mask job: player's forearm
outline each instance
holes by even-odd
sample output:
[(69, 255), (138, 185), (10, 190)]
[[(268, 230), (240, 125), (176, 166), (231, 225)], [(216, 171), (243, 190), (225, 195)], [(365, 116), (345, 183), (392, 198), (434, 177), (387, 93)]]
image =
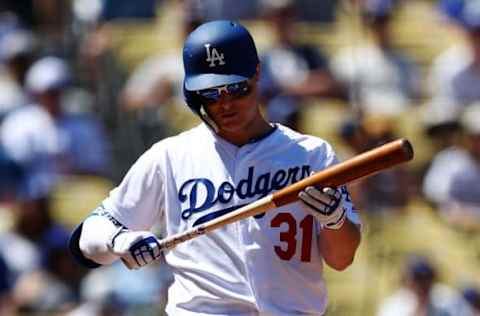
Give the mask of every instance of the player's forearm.
[(361, 235), (358, 226), (346, 219), (342, 227), (338, 230), (324, 229), (320, 232), (319, 245), (320, 251), (326, 263), (335, 270), (343, 270), (350, 266), (353, 261), (356, 251), (360, 243)]
[(103, 216), (90, 216), (84, 221), (82, 231), (79, 242), (79, 247), (85, 257), (95, 262), (103, 265), (110, 264), (119, 257), (111, 253), (107, 246), (110, 238), (118, 228), (113, 223)]

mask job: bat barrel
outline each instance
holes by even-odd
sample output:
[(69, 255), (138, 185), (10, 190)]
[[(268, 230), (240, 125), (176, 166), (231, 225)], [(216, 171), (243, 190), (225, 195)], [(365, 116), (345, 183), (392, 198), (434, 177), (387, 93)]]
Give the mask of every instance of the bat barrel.
[(385, 144), (356, 156), (350, 159), (328, 168), (274, 193), (273, 198), (274, 205), (281, 206), (296, 201), (298, 193), (308, 186), (315, 186), (324, 187), (328, 186), (335, 187), (345, 184), (357, 179), (374, 174), (378, 172), (396, 165), (413, 159), (414, 153), (411, 143), (406, 139), (402, 138)]

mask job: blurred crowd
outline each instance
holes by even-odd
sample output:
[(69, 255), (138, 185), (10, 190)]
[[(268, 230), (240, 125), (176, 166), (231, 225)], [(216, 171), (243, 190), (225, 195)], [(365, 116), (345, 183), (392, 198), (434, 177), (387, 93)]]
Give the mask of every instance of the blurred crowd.
[[(87, 202), (94, 190), (106, 192), (120, 180), (131, 163), (154, 143), (199, 122), (183, 103), (181, 45), (186, 35), (204, 21), (227, 18), (245, 21), (261, 45), (261, 97), (265, 115), (271, 120), (308, 133), (318, 130), (331, 119), (337, 123), (326, 139), (342, 146), (341, 158), (345, 159), (402, 136), (405, 124), (414, 129), (412, 143), (428, 146), (423, 159), (412, 165), (403, 165), (350, 185), (353, 200), (363, 214), (366, 238), (394, 225), (399, 216), (415, 216), (415, 205), (426, 205), (438, 225), (469, 240), (480, 233), (480, 0), (347, 0), (311, 2), (298, 0), (170, 0), (70, 0), (3, 0), (0, 5), (0, 222), (0, 315), (162, 315), (171, 276), (161, 262), (135, 272), (128, 271), (120, 264), (87, 271), (74, 262), (67, 250), (67, 241), (74, 224), (95, 207)], [(403, 253), (398, 260), (399, 283), (372, 308), (378, 316), (461, 316), (480, 315), (480, 274), (473, 275), (466, 281), (456, 282), (455, 270), (448, 271), (450, 283), (441, 274), (442, 244), (422, 253)], [(450, 45), (431, 58), (419, 59), (414, 50), (397, 44), (398, 16), (408, 7), (419, 3), (426, 4), (433, 22), (456, 38)], [(154, 32), (156, 23), (166, 17), (169, 28), (158, 40), (165, 48), (151, 52), (136, 63), (128, 63), (118, 55), (118, 26), (147, 25), (146, 31)], [(354, 42), (330, 47), (307, 31), (315, 27), (319, 33), (331, 33), (342, 18), (357, 36)], [(330, 108), (335, 117), (311, 117), (315, 107)], [(64, 201), (59, 193), (69, 191), (70, 185), (78, 188), (73, 199)], [(472, 248), (476, 265), (480, 265), (480, 244)], [(141, 49), (148, 44), (138, 39), (129, 49)], [(422, 240), (425, 226), (413, 234)], [(333, 309), (329, 315), (343, 315)], [(308, 125), (313, 120), (320, 126)]]

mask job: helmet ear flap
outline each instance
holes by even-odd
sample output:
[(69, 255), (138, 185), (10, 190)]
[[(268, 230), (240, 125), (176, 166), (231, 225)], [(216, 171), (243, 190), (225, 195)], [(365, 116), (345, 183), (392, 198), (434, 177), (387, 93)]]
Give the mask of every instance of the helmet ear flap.
[(218, 128), (215, 122), (210, 118), (205, 110), (201, 101), (198, 95), (193, 91), (187, 90), (184, 81), (183, 88), (184, 99), (188, 107), (196, 114), (211, 128), (216, 132), (218, 132)]
[(187, 105), (195, 114), (200, 115), (200, 110), (202, 106), (202, 104), (199, 98), (195, 92), (187, 90), (184, 81), (183, 85), (183, 89), (184, 99)]

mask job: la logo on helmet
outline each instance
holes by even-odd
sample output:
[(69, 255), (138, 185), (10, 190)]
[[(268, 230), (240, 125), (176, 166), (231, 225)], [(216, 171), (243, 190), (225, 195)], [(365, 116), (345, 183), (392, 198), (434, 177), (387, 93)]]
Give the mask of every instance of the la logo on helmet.
[(218, 60), (219, 65), (225, 65), (224, 56), (224, 54), (222, 53), (220, 54), (215, 47), (210, 49), (211, 44), (205, 44), (206, 54), (207, 52), (207, 57), (206, 61), (209, 62), (209, 67), (215, 67)]

